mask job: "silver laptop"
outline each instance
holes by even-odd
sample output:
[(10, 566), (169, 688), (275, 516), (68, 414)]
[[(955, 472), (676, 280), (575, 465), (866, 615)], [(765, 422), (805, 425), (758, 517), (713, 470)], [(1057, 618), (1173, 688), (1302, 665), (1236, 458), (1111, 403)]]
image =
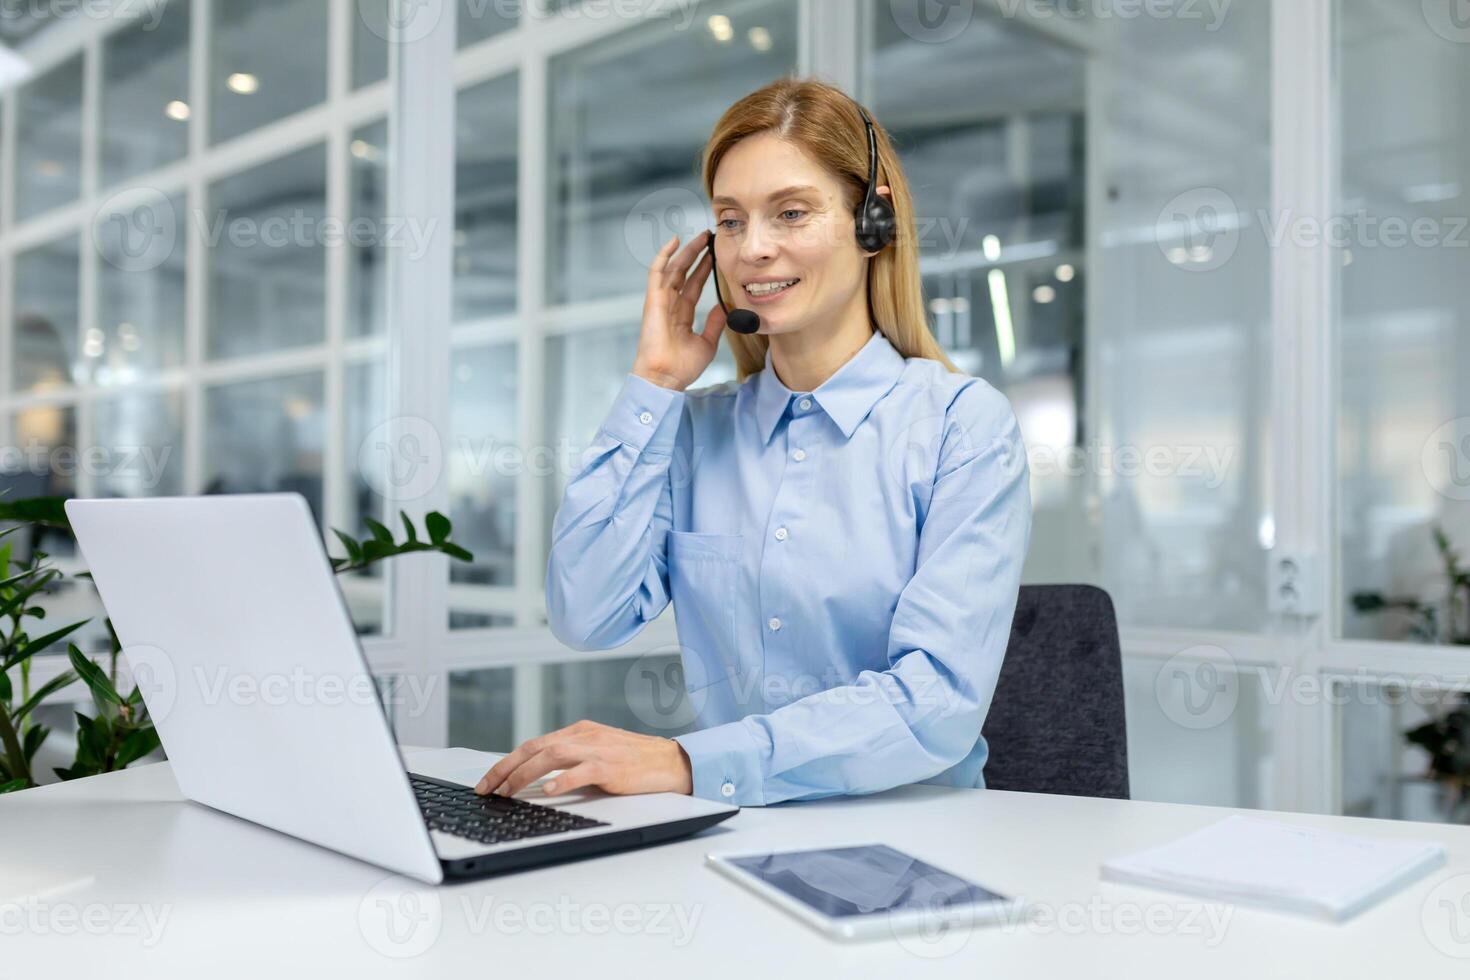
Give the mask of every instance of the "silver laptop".
[(191, 800), (426, 882), (478, 877), (669, 840), (702, 830), (739, 812), (735, 806), (677, 794), (614, 796), (591, 790), (537, 800), (473, 794), (473, 787), (406, 771), (309, 507), (298, 493), (119, 500), (69, 500), (65, 507), (80, 547), (144, 697), (181, 790)]

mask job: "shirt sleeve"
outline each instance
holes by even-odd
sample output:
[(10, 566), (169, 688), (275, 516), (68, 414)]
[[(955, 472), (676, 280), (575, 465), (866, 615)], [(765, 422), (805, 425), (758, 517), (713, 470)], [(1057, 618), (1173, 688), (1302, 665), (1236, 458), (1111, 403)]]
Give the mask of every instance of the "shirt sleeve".
[(663, 611), (670, 601), (665, 539), (672, 520), (670, 466), (685, 399), (685, 393), (662, 387), (630, 373), (593, 441), (583, 455), (580, 469), (570, 480), (553, 523), (545, 587), (549, 627), (558, 640), (577, 650), (611, 649), (630, 640)]
[(982, 383), (965, 387), (952, 403), (940, 439), (939, 461), (920, 533), (916, 570), (897, 601), (887, 644), (888, 669), (862, 671), (851, 684), (824, 690), (769, 712), (676, 737), (690, 758), (695, 795), (745, 805), (764, 805), (786, 800), (873, 792), (934, 777), (964, 760), (975, 746), (990, 705), (1009, 638), (1030, 531), (1031, 511), (1026, 455), (1013, 412), (1002, 394)]

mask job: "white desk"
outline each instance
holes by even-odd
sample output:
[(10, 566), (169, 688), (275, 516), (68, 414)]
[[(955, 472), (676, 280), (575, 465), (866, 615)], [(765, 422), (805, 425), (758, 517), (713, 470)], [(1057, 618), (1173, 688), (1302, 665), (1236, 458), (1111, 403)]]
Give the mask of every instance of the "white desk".
[[(491, 976), (500, 968), (512, 976), (818, 978), (910, 976), (1090, 978), (1100, 976), (1185, 978), (1422, 978), (1470, 976), (1470, 828), (1284, 814), (1279, 819), (1373, 836), (1441, 840), (1450, 849), (1448, 866), (1344, 925), (1216, 905), (1224, 924), (1194, 900), (1098, 881), (1099, 861), (1186, 833), (1232, 812), (1216, 808), (913, 787), (869, 797), (748, 810), (697, 837), (658, 847), (437, 889), (386, 876), (381, 870), (182, 800), (166, 763), (0, 797), (5, 847), (0, 880), (26, 866), (93, 878), (49, 900), (42, 924), (0, 922), (0, 975), (14, 977), (436, 976)], [(974, 930), (929, 943), (922, 938), (847, 945), (831, 942), (703, 865), (710, 849), (811, 846), (882, 841), (1007, 893), (1025, 895), (1053, 912), (1043, 924)], [(433, 773), (436, 754), (408, 751), (413, 768)], [(397, 903), (399, 932), (390, 936), (381, 900)]]

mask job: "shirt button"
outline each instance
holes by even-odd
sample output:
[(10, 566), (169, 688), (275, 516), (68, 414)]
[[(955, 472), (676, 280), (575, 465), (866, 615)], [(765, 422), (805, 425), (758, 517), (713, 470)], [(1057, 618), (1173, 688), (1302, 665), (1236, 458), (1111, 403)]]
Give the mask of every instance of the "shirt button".
[(788, 530), (784, 527), (779, 527), (774, 534), (776, 540), (783, 541), (788, 537)]
[(644, 411), (638, 416), (640, 423), (647, 425), (651, 423), (653, 417), (650, 412)]
[(804, 449), (798, 449), (793, 452), (794, 461), (804, 461), (807, 455)]
[(722, 784), (720, 791), (722, 795), (727, 798), (733, 797), (735, 790), (734, 783), (727, 781)]
[(810, 409), (812, 404), (811, 400), (808, 398), (804, 398), (799, 401), (799, 408), (804, 411)]
[(778, 631), (781, 627), (781, 620), (777, 617), (771, 617), (768, 622), (768, 626), (771, 631)]

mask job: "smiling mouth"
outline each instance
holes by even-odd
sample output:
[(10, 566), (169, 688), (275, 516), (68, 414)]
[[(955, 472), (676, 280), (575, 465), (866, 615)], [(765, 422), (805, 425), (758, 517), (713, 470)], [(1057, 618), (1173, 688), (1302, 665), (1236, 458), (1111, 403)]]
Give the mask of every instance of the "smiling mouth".
[(752, 283), (743, 287), (746, 293), (753, 298), (767, 298), (782, 294), (800, 282), (799, 278), (777, 283)]

